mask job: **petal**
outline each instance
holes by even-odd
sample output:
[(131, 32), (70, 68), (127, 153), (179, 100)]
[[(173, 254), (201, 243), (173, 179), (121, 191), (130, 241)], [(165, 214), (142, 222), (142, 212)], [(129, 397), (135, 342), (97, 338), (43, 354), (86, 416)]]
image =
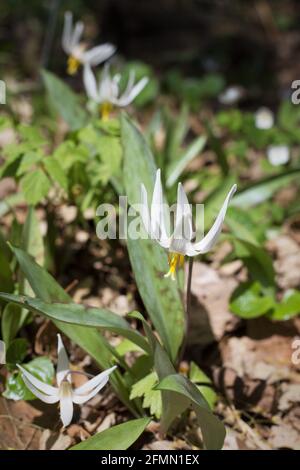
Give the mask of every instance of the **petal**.
[(118, 367), (114, 366), (102, 372), (85, 383), (81, 386), (75, 389), (73, 393), (76, 395), (78, 395), (90, 392), (93, 388), (97, 387), (100, 383), (105, 381), (106, 384), (110, 374)]
[(144, 77), (135, 85), (132, 88), (125, 96), (123, 95), (120, 99), (120, 106), (126, 106), (133, 102), (134, 100), (141, 92), (147, 84), (149, 80), (147, 77)]
[(67, 375), (70, 369), (69, 359), (65, 348), (62, 341), (61, 336), (60, 334), (57, 335), (58, 339), (57, 354), (58, 354), (57, 365), (56, 378), (57, 384), (59, 387), (63, 379), (67, 376), (67, 380), (71, 383), (71, 377)]
[(181, 233), (181, 237), (185, 239), (190, 241), (193, 237), (194, 233), (193, 232), (192, 213), (190, 205), (187, 197), (183, 187), (181, 183), (178, 184), (177, 197), (176, 217), (174, 235), (177, 234), (177, 238)]
[(17, 364), (18, 367), (27, 380), (35, 387), (42, 392), (48, 395), (50, 395), (57, 396), (58, 392), (57, 388), (45, 383), (38, 379), (24, 368), (21, 366)]
[(72, 27), (73, 20), (72, 19), (72, 13), (68, 11), (69, 12), (65, 12), (64, 19), (64, 23), (62, 39), (62, 47), (64, 51), (68, 54), (69, 54), (71, 50), (70, 47), (71, 43)]
[(102, 382), (89, 393), (85, 395), (77, 395), (73, 394), (73, 403), (81, 405), (79, 404), (81, 404), (85, 403), (95, 396), (107, 383), (108, 381), (108, 377), (106, 377)]
[(199, 253), (205, 253), (209, 251), (215, 244), (222, 229), (222, 227), (225, 217), (228, 205), (237, 188), (236, 184), (232, 186), (232, 187), (228, 194), (218, 215), (212, 227), (209, 231), (200, 242), (192, 244), (193, 249)]
[(112, 81), (110, 75), (110, 71), (109, 64), (106, 63), (103, 68), (101, 79), (99, 86), (99, 99), (101, 99), (101, 102), (106, 101), (111, 101), (111, 85)]
[(59, 401), (58, 392), (58, 390), (56, 395), (47, 395), (41, 392), (27, 379), (25, 375), (22, 375), (22, 378), (25, 384), (30, 391), (39, 399), (44, 402), (49, 404), (53, 404)]
[(82, 22), (80, 21), (78, 21), (75, 26), (74, 30), (71, 36), (70, 45), (71, 50), (72, 50), (79, 44), (84, 28), (84, 26)]
[(84, 68), (83, 77), (84, 84), (86, 92), (88, 96), (88, 97), (97, 102), (99, 98), (97, 88), (97, 84), (95, 76), (91, 69), (90, 65), (89, 64), (85, 64)]
[(155, 182), (153, 193), (151, 208), (151, 231), (153, 236), (158, 240), (167, 240), (168, 238), (166, 232), (164, 217), (163, 198), (163, 194), (161, 180), (161, 171), (159, 168), (156, 173), (156, 177)]
[(73, 415), (73, 407), (72, 394), (62, 394), (60, 398), (60, 414), (61, 420), (63, 424), (65, 427), (69, 425), (71, 423)]
[(83, 62), (88, 63), (92, 66), (96, 66), (110, 58), (116, 51), (116, 47), (109, 43), (105, 43), (107, 44), (100, 45), (92, 48), (87, 51), (83, 54)]

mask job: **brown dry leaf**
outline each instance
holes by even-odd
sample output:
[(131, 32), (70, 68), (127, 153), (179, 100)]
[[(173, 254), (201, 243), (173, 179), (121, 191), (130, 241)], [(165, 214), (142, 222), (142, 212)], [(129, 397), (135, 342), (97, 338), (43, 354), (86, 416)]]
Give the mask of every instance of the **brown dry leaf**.
[(300, 286), (300, 249), (298, 243), (290, 237), (286, 235), (279, 236), (280, 237), (270, 240), (267, 245), (268, 248), (275, 253), (277, 259), (274, 263), (274, 267), (277, 275), (277, 284), (283, 289), (296, 288)]
[(45, 429), (41, 435), (39, 445), (39, 450), (66, 450), (72, 444), (72, 440), (70, 436), (61, 433), (50, 431), (49, 429)]
[(216, 270), (203, 263), (194, 262), (192, 289), (191, 287), (192, 297), (191, 328), (189, 338), (189, 344), (202, 344), (211, 342), (211, 340), (218, 340), (223, 337), (224, 333), (231, 331), (236, 327), (240, 320), (235, 316), (229, 312), (228, 305), (231, 294), (237, 285), (237, 281), (230, 277), (222, 278)]
[(116, 415), (113, 411), (106, 416), (105, 417), (101, 423), (97, 428), (97, 433), (100, 432), (101, 432), (113, 426), (116, 422)]
[(282, 394), (279, 400), (278, 408), (282, 411), (285, 411), (289, 409), (297, 403), (300, 403), (300, 385), (298, 384), (292, 384), (282, 383), (281, 388)]
[(300, 433), (295, 430), (292, 426), (288, 425), (281, 424), (278, 426), (272, 426), (270, 435), (269, 440), (273, 448), (281, 449), (282, 448), (288, 448), (296, 450), (300, 450)]
[(28, 449), (37, 449), (42, 429), (32, 423), (34, 420), (42, 415), (40, 411), (36, 409), (27, 402), (23, 401), (13, 402), (0, 397), (0, 424), (1, 428), (0, 439), (0, 449), (4, 450), (13, 449), (23, 450)]

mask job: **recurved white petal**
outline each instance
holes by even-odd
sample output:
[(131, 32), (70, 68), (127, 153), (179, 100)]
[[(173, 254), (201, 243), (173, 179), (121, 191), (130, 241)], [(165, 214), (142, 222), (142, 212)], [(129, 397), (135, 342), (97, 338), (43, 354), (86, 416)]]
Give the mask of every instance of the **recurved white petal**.
[(125, 107), (126, 106), (133, 102), (134, 100), (141, 92), (147, 84), (149, 80), (146, 76), (137, 83), (132, 87), (130, 91), (129, 90), (125, 96), (125, 94), (119, 99), (120, 105)]
[(96, 387), (89, 393), (84, 395), (75, 395), (73, 392), (73, 403), (81, 405), (79, 404), (81, 404), (85, 403), (95, 396), (106, 384), (108, 381), (108, 377), (105, 379)]
[(58, 340), (57, 353), (58, 357), (57, 361), (57, 365), (56, 378), (57, 384), (59, 387), (64, 378), (67, 378), (68, 381), (71, 382), (71, 378), (70, 375), (67, 375), (70, 369), (69, 359), (65, 348), (63, 344), (62, 339), (60, 334), (57, 335)]
[(55, 395), (49, 395), (45, 394), (40, 391), (28, 380), (24, 374), (22, 374), (22, 377), (25, 384), (30, 391), (39, 399), (44, 402), (49, 404), (53, 404), (59, 401), (59, 398), (58, 393)]
[(84, 29), (84, 25), (81, 21), (77, 21), (76, 24), (71, 36), (70, 45), (71, 50), (75, 48), (79, 43)]
[(71, 386), (69, 382), (63, 381), (60, 387), (60, 414), (62, 422), (64, 426), (68, 426), (71, 423), (73, 415), (73, 406), (72, 395), (73, 395)]
[[(233, 185), (228, 194), (218, 215), (213, 225), (209, 231), (200, 242), (192, 244), (190, 245), (195, 252), (194, 254), (206, 253), (213, 247), (216, 242), (221, 231), (222, 227), (225, 217), (228, 205), (237, 188), (237, 184)], [(190, 252), (186, 254), (192, 255)]]
[(106, 43), (92, 48), (87, 51), (83, 53), (83, 59), (84, 63), (88, 63), (93, 66), (96, 66), (110, 58), (116, 51), (116, 47), (110, 43)]
[(6, 362), (6, 346), (4, 341), (0, 340), (0, 364), (5, 364)]
[(74, 395), (82, 395), (88, 393), (100, 385), (104, 386), (107, 382), (109, 378), (109, 376), (117, 367), (118, 366), (114, 366), (102, 372), (88, 381), (84, 384), (73, 391)]
[(190, 205), (187, 197), (183, 187), (181, 183), (178, 184), (177, 196), (176, 217), (174, 234), (176, 234), (178, 238), (181, 229), (182, 237), (186, 240), (192, 240), (193, 236), (192, 213)]
[(18, 367), (21, 371), (23, 375), (32, 385), (42, 392), (48, 395), (58, 396), (58, 388), (52, 386), (46, 383), (45, 383), (38, 379), (23, 367), (19, 365), (17, 365)]
[(97, 84), (96, 79), (93, 73), (89, 64), (85, 64), (84, 68), (83, 77), (84, 84), (87, 95), (93, 100), (97, 102), (99, 101), (99, 97), (97, 89)]
[(156, 177), (155, 182), (153, 193), (151, 208), (151, 231), (153, 236), (158, 240), (167, 240), (166, 228), (165, 227), (163, 200), (163, 194), (161, 180), (161, 171), (159, 168), (156, 173)]
[(62, 47), (64, 51), (68, 54), (71, 52), (70, 45), (71, 47), (72, 24), (72, 13), (68, 11), (66, 11), (64, 17), (64, 23), (62, 39)]

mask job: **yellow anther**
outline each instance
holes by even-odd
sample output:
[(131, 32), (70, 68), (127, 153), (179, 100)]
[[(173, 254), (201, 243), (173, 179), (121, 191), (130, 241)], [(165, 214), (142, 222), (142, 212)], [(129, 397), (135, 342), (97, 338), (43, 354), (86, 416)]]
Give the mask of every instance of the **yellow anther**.
[(109, 117), (113, 107), (111, 103), (107, 102), (103, 102), (100, 106), (100, 111), (101, 117), (103, 121), (108, 121), (109, 119)]
[(69, 75), (73, 75), (77, 72), (80, 65), (80, 61), (75, 57), (71, 55), (72, 56), (69, 56), (67, 63), (67, 72)]
[(168, 272), (164, 277), (171, 277), (172, 280), (175, 280), (175, 275), (177, 268), (177, 266), (182, 267), (184, 264), (184, 256), (178, 253), (174, 253), (170, 255), (169, 260), (169, 264), (170, 268)]

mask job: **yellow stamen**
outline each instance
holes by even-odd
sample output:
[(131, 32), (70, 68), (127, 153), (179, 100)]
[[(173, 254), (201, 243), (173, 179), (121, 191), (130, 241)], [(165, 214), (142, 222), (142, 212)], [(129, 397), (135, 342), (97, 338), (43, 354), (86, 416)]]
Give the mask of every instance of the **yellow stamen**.
[(177, 266), (182, 267), (184, 264), (184, 256), (178, 253), (174, 253), (170, 255), (169, 260), (169, 264), (170, 268), (168, 272), (164, 277), (171, 277), (172, 280), (175, 280), (175, 275), (177, 268)]
[(109, 117), (113, 107), (111, 103), (107, 102), (103, 102), (100, 106), (100, 111), (101, 117), (103, 121), (108, 121), (109, 119)]
[(75, 57), (71, 55), (71, 56), (68, 57), (67, 66), (67, 72), (69, 75), (73, 75), (77, 72), (80, 65), (80, 61)]

